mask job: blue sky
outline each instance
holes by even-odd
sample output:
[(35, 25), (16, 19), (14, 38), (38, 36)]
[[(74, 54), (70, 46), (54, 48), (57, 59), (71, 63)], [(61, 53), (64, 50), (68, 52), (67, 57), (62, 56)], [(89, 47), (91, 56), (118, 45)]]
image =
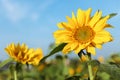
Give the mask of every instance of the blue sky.
[(110, 31), (114, 38), (114, 41), (103, 45), (103, 46), (102, 50), (95, 49), (97, 50), (97, 55), (95, 56), (108, 56), (108, 55), (116, 52), (120, 52), (120, 31), (119, 33), (120, 27), (120, 1), (118, 0), (75, 0), (0, 0), (0, 60), (3, 60), (9, 57), (8, 56), (3, 49), (9, 44), (12, 42), (18, 43), (18, 42), (22, 43), (26, 43), (29, 47), (33, 47), (35, 48), (40, 47), (42, 48), (45, 55), (47, 54), (48, 47), (50, 44), (50, 43), (54, 42), (53, 33), (57, 28), (56, 24), (59, 22), (66, 21), (65, 15), (66, 16), (71, 16), (71, 12), (74, 11), (76, 14), (77, 9), (80, 8), (84, 10), (87, 10), (90, 6), (92, 9), (92, 14), (94, 14), (98, 9), (101, 10), (102, 10), (104, 16), (105, 15), (112, 13), (118, 13), (118, 15), (108, 21), (108, 23), (109, 23), (116, 27), (107, 30)]

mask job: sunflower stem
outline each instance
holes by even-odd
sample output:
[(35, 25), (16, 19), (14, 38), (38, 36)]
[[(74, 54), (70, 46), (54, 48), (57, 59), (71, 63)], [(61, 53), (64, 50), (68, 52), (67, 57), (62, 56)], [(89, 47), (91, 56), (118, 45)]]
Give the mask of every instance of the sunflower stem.
[(88, 65), (88, 69), (90, 80), (94, 80), (94, 77), (92, 73), (92, 67), (90, 63), (86, 64)]
[(90, 80), (94, 80), (94, 77), (92, 72), (91, 59), (91, 54), (87, 52), (88, 58), (89, 58), (89, 62), (87, 63), (88, 67), (88, 69)]
[(22, 64), (21, 63), (17, 63), (16, 66), (16, 71), (19, 75), (18, 74), (18, 79), (23, 80), (23, 75)]
[(86, 55), (88, 56), (88, 62), (87, 63), (89, 75), (90, 80), (94, 80), (94, 77), (92, 72), (91, 59), (91, 54), (87, 52), (85, 53), (82, 49), (78, 54), (78, 55), (81, 59), (83, 53), (83, 55)]
[(17, 80), (17, 72), (18, 71), (14, 70), (14, 80)]

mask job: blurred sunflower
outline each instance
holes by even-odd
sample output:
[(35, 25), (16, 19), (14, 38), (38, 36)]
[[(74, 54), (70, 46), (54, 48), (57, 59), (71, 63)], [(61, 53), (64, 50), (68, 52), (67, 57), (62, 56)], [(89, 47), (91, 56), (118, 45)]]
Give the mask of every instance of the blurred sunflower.
[(43, 56), (42, 52), (43, 51), (39, 48), (35, 50), (33, 48), (29, 49), (28, 48), (26, 45), (26, 44), (19, 45), (21, 44), (18, 43), (17, 45), (13, 43), (12, 43), (6, 47), (5, 50), (10, 56), (11, 57), (15, 60), (15, 61), (20, 62), (23, 64), (27, 64), (25, 63), (29, 64), (38, 65), (40, 60), (41, 60)]
[(79, 53), (82, 49), (86, 49), (88, 53), (95, 54), (95, 48), (102, 48), (102, 44), (108, 42), (112, 41), (113, 39), (111, 35), (108, 31), (104, 30), (105, 28), (110, 27), (108, 23), (107, 25), (107, 20), (108, 20), (110, 16), (108, 15), (104, 17), (102, 17), (102, 11), (98, 11), (93, 15), (95, 16), (90, 16), (92, 10), (90, 7), (89, 9), (85, 11), (80, 9), (79, 10), (78, 8), (77, 15), (76, 17), (72, 11), (72, 18), (71, 18), (68, 16), (66, 16), (66, 17), (68, 21), (69, 22), (64, 22), (58, 23), (59, 31), (58, 29), (55, 33), (54, 31), (54, 36), (56, 40), (57, 45), (58, 44), (63, 43), (67, 43), (67, 44), (62, 51), (62, 52), (66, 54), (67, 53), (70, 51), (74, 50), (76, 52), (74, 53)]
[(75, 72), (74, 68), (69, 68), (69, 75), (74, 75), (75, 73)]

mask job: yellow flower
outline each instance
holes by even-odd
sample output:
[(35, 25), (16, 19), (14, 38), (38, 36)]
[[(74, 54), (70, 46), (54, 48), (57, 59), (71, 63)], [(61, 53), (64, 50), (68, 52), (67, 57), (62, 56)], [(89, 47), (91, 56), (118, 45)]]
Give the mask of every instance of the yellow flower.
[(5, 50), (10, 56), (11, 57), (12, 57), (15, 61), (20, 62), (23, 64), (27, 64), (25, 63), (30, 64), (36, 65), (40, 63), (39, 62), (42, 58), (43, 57), (42, 50), (39, 48), (35, 50), (31, 48), (32, 49), (28, 49), (28, 47), (24, 44), (20, 45), (19, 42), (16, 46), (14, 43), (12, 43), (6, 47)]
[(98, 61), (102, 63), (104, 62), (104, 58), (105, 57), (101, 56), (99, 58), (98, 56)]
[(83, 78), (87, 79), (89, 76), (87, 73), (83, 75), (82, 78)]
[(76, 73), (81, 73), (83, 69), (83, 67), (84, 66), (81, 65), (77, 66), (76, 71)]
[(74, 75), (75, 74), (75, 70), (73, 68), (69, 68), (69, 75)]
[(45, 68), (45, 64), (40, 64), (38, 68), (39, 71), (41, 71)]
[(70, 51), (74, 50), (76, 52), (74, 53), (79, 53), (82, 49), (86, 49), (88, 53), (95, 54), (95, 48), (102, 48), (102, 44), (108, 42), (112, 41), (113, 39), (111, 35), (108, 31), (104, 30), (105, 28), (110, 27), (107, 23), (107, 19), (108, 20), (110, 16), (108, 15), (104, 17), (102, 17), (102, 13), (101, 11), (97, 11), (94, 15), (95, 16), (90, 16), (92, 10), (90, 7), (89, 9), (85, 11), (80, 9), (78, 9), (77, 14), (77, 15), (76, 17), (72, 11), (72, 18), (71, 18), (67, 16), (66, 17), (68, 21), (69, 22), (64, 22), (58, 23), (59, 31), (58, 29), (55, 33), (54, 31), (54, 36), (56, 40), (57, 45), (58, 44), (63, 43), (67, 43), (67, 44), (64, 48), (62, 52), (66, 54), (67, 53)]
[(88, 59), (89, 61), (88, 56), (82, 54), (81, 59), (79, 59), (83, 62), (88, 61)]

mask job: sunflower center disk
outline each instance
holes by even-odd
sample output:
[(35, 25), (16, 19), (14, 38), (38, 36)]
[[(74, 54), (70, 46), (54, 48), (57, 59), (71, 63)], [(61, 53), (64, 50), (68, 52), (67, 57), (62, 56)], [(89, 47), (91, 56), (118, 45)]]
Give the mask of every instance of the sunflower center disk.
[(86, 43), (91, 41), (94, 37), (95, 33), (94, 33), (93, 29), (88, 26), (83, 26), (85, 27), (79, 27), (79, 29), (77, 29), (74, 35), (74, 38), (80, 42), (82, 43)]

